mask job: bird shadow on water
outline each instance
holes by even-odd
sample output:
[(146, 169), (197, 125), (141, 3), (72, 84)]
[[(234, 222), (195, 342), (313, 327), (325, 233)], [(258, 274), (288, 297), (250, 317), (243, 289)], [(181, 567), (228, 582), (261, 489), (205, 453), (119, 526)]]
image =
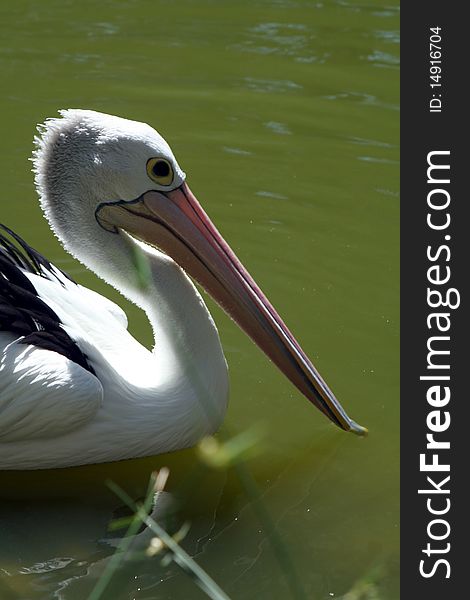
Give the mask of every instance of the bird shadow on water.
[[(117, 532), (112, 537), (107, 530), (116, 519), (123, 519), (123, 510), (132, 513), (105, 483), (110, 481), (136, 499), (144, 497), (151, 472), (165, 464), (171, 468), (171, 483), (164, 497), (160, 497), (154, 508), (158, 514), (171, 512), (169, 523), (170, 530), (175, 519), (191, 520), (191, 528), (185, 540), (185, 545), (190, 553), (197, 553), (212, 525), (219, 498), (223, 490), (226, 477), (224, 471), (205, 468), (196, 450), (188, 450), (168, 455), (109, 464), (48, 471), (16, 472), (3, 472), (0, 476), (1, 485), (0, 520), (0, 598), (87, 598), (115, 551)], [(147, 557), (139, 561), (124, 561), (114, 576), (109, 592), (117, 585), (121, 586), (116, 597), (124, 597), (125, 580), (136, 590), (136, 573), (147, 571), (155, 580), (155, 567), (159, 565)], [(169, 565), (157, 573), (160, 578), (171, 576), (172, 567)], [(146, 536), (137, 531), (137, 537), (142, 544)], [(187, 486), (191, 487), (191, 502)]]
[[(147, 513), (188, 556), (203, 562), (211, 572), (212, 562), (205, 560), (207, 550), (228, 538), (238, 518), (261, 527), (265, 534), (264, 545), (269, 545), (284, 580), (285, 597), (309, 598), (296, 571), (296, 567), (271, 515), (269, 497), (276, 486), (288, 485), (289, 474), (309, 457), (318, 456), (316, 468), (319, 474), (328, 467), (341, 442), (336, 436), (324, 436), (294, 457), (278, 456), (260, 468), (263, 457), (255, 437), (244, 434), (221, 442), (219, 438), (210, 438), (194, 449), (163, 456), (103, 465), (45, 472), (13, 473), (2, 474), (2, 482), (0, 562), (0, 597), (5, 600), (14, 599), (58, 598), (62, 600), (112, 598), (157, 598), (163, 592), (165, 597), (205, 597), (196, 587), (197, 578), (149, 525), (142, 514), (135, 520), (136, 513), (151, 499)], [(247, 552), (245, 559), (234, 566), (227, 563), (228, 579), (217, 582), (224, 591), (209, 594), (203, 584), (198, 586), (211, 598), (229, 598), (239, 583), (260, 557)], [(149, 496), (148, 487), (149, 474), (164, 465), (169, 465), (170, 478), (164, 488)], [(345, 598), (357, 599), (376, 598), (374, 585), (367, 577), (358, 581)], [(267, 477), (273, 483), (260, 489), (256, 482)], [(260, 453), (259, 458), (249, 459), (254, 445)]]

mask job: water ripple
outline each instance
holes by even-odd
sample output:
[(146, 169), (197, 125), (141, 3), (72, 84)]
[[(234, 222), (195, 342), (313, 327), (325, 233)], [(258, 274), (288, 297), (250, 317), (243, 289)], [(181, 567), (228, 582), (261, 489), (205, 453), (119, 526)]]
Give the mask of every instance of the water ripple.
[(326, 58), (326, 54), (317, 55), (312, 47), (312, 42), (316, 37), (306, 24), (299, 23), (262, 22), (250, 28), (246, 32), (246, 40), (230, 47), (236, 50), (264, 55), (276, 55), (293, 57), (297, 62), (324, 62)]
[(384, 164), (391, 164), (395, 165), (399, 164), (399, 161), (391, 159), (381, 157), (363, 156), (358, 156), (357, 159), (364, 162), (368, 162)]
[(289, 129), (287, 125), (281, 122), (270, 121), (264, 123), (265, 127), (266, 127), (271, 130), (277, 134), (284, 135), (292, 135), (292, 131)]
[(287, 196), (280, 194), (264, 190), (260, 190), (256, 192), (257, 196), (280, 200), (286, 200), (290, 199)]
[(375, 188), (375, 191), (383, 195), (392, 197), (399, 198), (399, 192), (383, 188)]
[(245, 77), (243, 80), (248, 88), (255, 91), (264, 93), (281, 92), (285, 92), (294, 90), (303, 89), (303, 86), (290, 80), (268, 80)]
[(397, 30), (376, 30), (371, 34), (377, 39), (382, 40), (387, 43), (400, 44), (400, 32)]
[(241, 155), (250, 155), (253, 153), (252, 152), (238, 148), (233, 147), (229, 147), (223, 146), (223, 151), (227, 153)]
[(353, 137), (344, 138), (354, 144), (366, 146), (371, 146), (385, 148), (393, 148), (397, 147), (396, 145), (391, 143), (368, 139), (352, 136)]
[(399, 105), (391, 104), (382, 102), (375, 96), (370, 94), (358, 92), (338, 92), (340, 93), (323, 96), (324, 99), (331, 100), (347, 100), (354, 101), (360, 104), (371, 105), (392, 110), (399, 110)]
[(383, 52), (378, 50), (374, 50), (371, 54), (366, 57), (367, 60), (371, 62), (376, 63), (376, 66), (392, 67), (395, 68), (400, 64), (400, 60), (398, 56), (393, 55), (389, 53)]
[(18, 572), (23, 575), (38, 574), (42, 574), (57, 570), (62, 569), (69, 565), (76, 560), (68, 557), (64, 558), (55, 558), (42, 562), (37, 563), (29, 567), (22, 567)]

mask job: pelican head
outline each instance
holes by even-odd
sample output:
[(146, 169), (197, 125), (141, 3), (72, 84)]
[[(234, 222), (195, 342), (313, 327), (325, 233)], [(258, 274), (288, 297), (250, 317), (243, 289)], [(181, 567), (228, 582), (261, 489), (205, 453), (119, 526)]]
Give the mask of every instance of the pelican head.
[(136, 294), (130, 283), (132, 266), (128, 256), (128, 244), (122, 241), (129, 238), (151, 246), (160, 257), (162, 264), (175, 263), (201, 285), (309, 400), (333, 422), (342, 429), (362, 435), (366, 430), (351, 420), (268, 300), (217, 230), (187, 185), (185, 175), (166, 141), (149, 125), (87, 110), (66, 110), (60, 112), (62, 118), (50, 119), (41, 127), (33, 160), (42, 207), (52, 228), (67, 250), (103, 278), (110, 281), (133, 301)]

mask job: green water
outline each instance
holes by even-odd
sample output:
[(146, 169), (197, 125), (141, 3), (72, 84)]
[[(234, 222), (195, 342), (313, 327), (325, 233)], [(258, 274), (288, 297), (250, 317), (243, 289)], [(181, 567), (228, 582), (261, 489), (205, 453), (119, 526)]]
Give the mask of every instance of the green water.
[[(247, 464), (307, 598), (357, 600), (398, 599), (398, 213), (398, 4), (395, 0), (343, 1), (262, 0), (229, 2), (211, 0), (122, 1), (21, 0), (1, 3), (0, 70), (2, 80), (0, 153), (3, 185), (1, 219), (77, 279), (119, 302), (128, 311), (132, 332), (149, 346), (152, 338), (144, 315), (67, 256), (54, 239), (39, 211), (28, 160), (35, 124), (64, 107), (91, 108), (151, 123), (169, 140), (194, 192), (289, 325), (352, 417), (371, 431), (365, 440), (337, 430), (299, 394), (218, 308), (208, 302), (219, 328), (231, 374), (231, 401), (226, 423), (228, 436), (262, 423), (265, 435)], [(235, 472), (204, 470), (194, 452), (58, 473), (0, 475), (3, 499), (0, 514), (0, 598), (85, 598), (106, 565), (110, 551), (100, 542), (119, 502), (105, 492), (103, 481), (110, 476), (136, 496), (142, 491), (152, 469), (168, 463), (172, 471), (167, 489), (185, 496), (184, 514), (193, 524), (184, 546), (233, 599), (284, 599), (292, 596), (271, 544), (272, 536), (260, 521)], [(151, 559), (122, 568), (107, 598), (203, 598), (203, 594), (184, 573)]]

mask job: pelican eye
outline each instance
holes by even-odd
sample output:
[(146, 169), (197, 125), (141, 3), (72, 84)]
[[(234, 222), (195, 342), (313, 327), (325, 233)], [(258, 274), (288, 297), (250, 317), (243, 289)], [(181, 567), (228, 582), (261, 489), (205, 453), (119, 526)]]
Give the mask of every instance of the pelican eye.
[(174, 178), (174, 174), (172, 166), (168, 160), (161, 158), (152, 158), (147, 161), (147, 174), (152, 180), (160, 185), (167, 186), (172, 183)]

